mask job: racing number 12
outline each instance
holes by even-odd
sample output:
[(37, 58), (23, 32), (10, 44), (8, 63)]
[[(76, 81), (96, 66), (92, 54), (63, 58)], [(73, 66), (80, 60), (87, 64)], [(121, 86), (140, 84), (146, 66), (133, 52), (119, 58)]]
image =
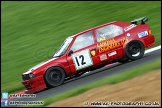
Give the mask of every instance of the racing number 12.
[[(81, 65), (87, 64), (86, 63), (85, 61), (84, 63), (84, 57), (85, 56), (81, 55), (80, 54), (79, 59), (81, 59)], [(79, 61), (78, 63), (78, 58), (76, 56), (75, 58), (78, 66), (80, 66)]]
[(73, 62), (75, 66), (76, 70), (81, 70), (79, 69), (85, 68), (89, 66), (93, 65), (93, 62), (91, 58), (89, 50), (84, 50), (79, 52), (78, 52), (71, 55), (72, 57)]

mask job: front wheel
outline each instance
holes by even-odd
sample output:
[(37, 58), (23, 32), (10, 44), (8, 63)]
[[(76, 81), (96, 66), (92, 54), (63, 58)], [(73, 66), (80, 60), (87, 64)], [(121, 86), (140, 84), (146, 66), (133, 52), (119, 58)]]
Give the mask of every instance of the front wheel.
[(65, 73), (63, 69), (59, 67), (52, 67), (48, 69), (45, 74), (45, 81), (47, 85), (47, 86), (52, 87), (60, 85), (64, 82), (65, 78)]
[(143, 43), (139, 41), (135, 41), (128, 43), (128, 45), (126, 47), (126, 48), (125, 52), (127, 57), (132, 60), (136, 60), (142, 58), (144, 54), (145, 49)]

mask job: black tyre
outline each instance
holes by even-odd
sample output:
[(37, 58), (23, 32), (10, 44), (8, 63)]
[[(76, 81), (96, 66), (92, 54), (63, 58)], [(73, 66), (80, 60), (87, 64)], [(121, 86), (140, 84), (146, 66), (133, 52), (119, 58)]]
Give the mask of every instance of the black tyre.
[(126, 48), (125, 52), (127, 57), (131, 60), (136, 60), (142, 58), (144, 54), (145, 49), (143, 43), (139, 41), (133, 41), (129, 43), (128, 44), (126, 47)]
[(64, 82), (66, 74), (65, 76), (65, 74), (64, 70), (62, 68), (58, 67), (52, 67), (48, 69), (45, 74), (45, 81), (48, 87), (52, 87), (60, 85)]
[(125, 63), (129, 61), (130, 60), (126, 57), (125, 57), (121, 59), (117, 62), (124, 63)]

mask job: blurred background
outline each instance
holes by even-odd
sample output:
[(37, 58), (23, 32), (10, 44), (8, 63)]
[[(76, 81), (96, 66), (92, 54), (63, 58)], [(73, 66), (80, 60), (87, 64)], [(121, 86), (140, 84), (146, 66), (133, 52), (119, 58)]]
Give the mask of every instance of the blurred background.
[(12, 93), (24, 90), (22, 83), (21, 74), (30, 68), (39, 63), (47, 59), (51, 58), (57, 49), (67, 37), (87, 29), (106, 23), (113, 21), (122, 21), (129, 22), (133, 20), (145, 16), (149, 17), (147, 22), (152, 30), (152, 33), (155, 35), (156, 41), (155, 47), (156, 46), (161, 44), (161, 1), (144, 1), (140, 2), (126, 1), (118, 2), (120, 1), (101, 1), (103, 2), (95, 1), (92, 2), (88, 1), (66, 1), (62, 2), (56, 1), (28, 1), (30, 2), (24, 1), (2, 1), (1, 4), (1, 66), (1, 92), (7, 92)]

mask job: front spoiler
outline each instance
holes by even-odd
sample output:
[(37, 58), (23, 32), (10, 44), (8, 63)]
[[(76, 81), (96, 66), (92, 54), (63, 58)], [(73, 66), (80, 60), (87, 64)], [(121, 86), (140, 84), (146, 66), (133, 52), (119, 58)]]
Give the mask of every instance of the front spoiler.
[(25, 93), (28, 94), (37, 92), (42, 90), (46, 88), (47, 88), (46, 84), (45, 84), (43, 75), (27, 80), (21, 82), (25, 87), (26, 88)]

